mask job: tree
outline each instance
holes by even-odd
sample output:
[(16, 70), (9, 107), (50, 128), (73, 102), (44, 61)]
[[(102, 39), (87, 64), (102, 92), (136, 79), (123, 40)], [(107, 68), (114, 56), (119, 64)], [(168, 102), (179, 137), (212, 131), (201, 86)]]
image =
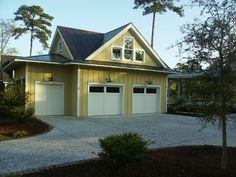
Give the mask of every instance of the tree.
[(204, 123), (216, 121), (219, 118), (221, 122), (222, 134), (222, 158), (221, 165), (222, 169), (227, 169), (227, 126), (226, 128), (227, 115), (229, 112), (231, 103), (235, 96), (234, 88), (235, 88), (234, 82), (235, 78), (234, 72), (232, 70), (232, 65), (235, 60), (236, 56), (236, 0), (225, 0), (221, 1), (213, 0), (208, 1), (198, 0), (193, 1), (202, 8), (201, 15), (203, 14), (207, 19), (201, 20), (202, 17), (197, 18), (194, 23), (183, 25), (182, 31), (185, 35), (178, 45), (181, 49), (182, 54), (188, 59), (194, 59), (207, 65), (207, 66), (204, 72), (206, 75), (198, 84), (198, 93), (201, 94), (202, 99), (202, 109), (204, 115), (201, 119)]
[(183, 7), (181, 6), (179, 7), (174, 5), (174, 0), (134, 0), (134, 5), (135, 3), (134, 9), (136, 9), (140, 8), (140, 7), (144, 9), (143, 14), (143, 15), (147, 15), (152, 13), (153, 14), (152, 25), (151, 45), (153, 48), (154, 38), (154, 33), (155, 25), (156, 13), (162, 14), (166, 12), (169, 10), (174, 12), (180, 16), (182, 17), (183, 15)]
[(10, 39), (12, 36), (13, 32), (15, 28), (15, 25), (13, 20), (9, 19), (6, 20), (0, 19), (0, 56), (4, 54), (5, 50), (6, 49)]
[(18, 39), (21, 35), (29, 32), (30, 34), (30, 53), (29, 51), (30, 56), (32, 55), (32, 51), (33, 43), (34, 39), (38, 39), (42, 45), (44, 49), (48, 48), (48, 44), (47, 42), (50, 36), (51, 36), (51, 31), (47, 28), (51, 26), (51, 22), (53, 19), (53, 17), (43, 12), (45, 11), (39, 6), (35, 6), (37, 5), (29, 6), (23, 5), (14, 13), (15, 15), (15, 21), (22, 21), (24, 25), (23, 27), (20, 26), (15, 29), (14, 32), (15, 39)]
[(194, 60), (188, 60), (185, 62), (181, 63), (177, 63), (175, 68), (173, 68), (177, 71), (182, 72), (199, 72), (203, 71), (201, 63), (197, 60), (196, 60), (192, 59)]

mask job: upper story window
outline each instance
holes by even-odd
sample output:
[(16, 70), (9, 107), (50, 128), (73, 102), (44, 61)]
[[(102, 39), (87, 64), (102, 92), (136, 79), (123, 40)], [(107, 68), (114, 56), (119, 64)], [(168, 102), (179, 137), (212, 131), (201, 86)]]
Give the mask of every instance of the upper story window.
[(133, 60), (133, 53), (134, 43), (134, 39), (130, 37), (124, 37), (124, 59), (129, 60)]
[(122, 58), (122, 47), (114, 46), (112, 49), (112, 59), (114, 59), (121, 60)]
[(135, 60), (138, 61), (143, 62), (144, 60), (144, 51), (142, 50), (136, 50), (135, 53)]
[(58, 52), (59, 53), (63, 51), (63, 45), (62, 41), (59, 41), (58, 44), (58, 50), (57, 48)]
[(111, 59), (116, 60), (127, 60), (137, 62), (144, 62), (145, 52), (143, 49), (135, 49), (135, 39), (133, 37), (129, 36), (125, 36), (123, 39), (123, 46), (112, 46), (111, 51)]

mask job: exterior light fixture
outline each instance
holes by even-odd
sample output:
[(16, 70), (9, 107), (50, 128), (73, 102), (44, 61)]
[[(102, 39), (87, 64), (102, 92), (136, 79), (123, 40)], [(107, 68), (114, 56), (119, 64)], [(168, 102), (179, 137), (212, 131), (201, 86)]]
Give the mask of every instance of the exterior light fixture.
[(105, 80), (107, 83), (113, 82), (112, 81), (109, 75)]
[(146, 84), (150, 85), (153, 84), (151, 80), (146, 80)]

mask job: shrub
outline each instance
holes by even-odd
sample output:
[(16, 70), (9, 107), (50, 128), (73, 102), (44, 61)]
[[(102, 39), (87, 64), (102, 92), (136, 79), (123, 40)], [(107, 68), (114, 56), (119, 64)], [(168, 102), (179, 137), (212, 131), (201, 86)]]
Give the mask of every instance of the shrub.
[(22, 123), (25, 122), (29, 121), (30, 119), (34, 117), (34, 112), (35, 112), (34, 108), (31, 107), (27, 108), (23, 107), (25, 106), (18, 106), (20, 107), (15, 107), (12, 109), (11, 109), (10, 113), (12, 118), (17, 121)]
[(13, 138), (18, 138), (23, 137), (28, 135), (28, 132), (23, 130), (19, 130), (15, 132), (14, 131)]
[(117, 165), (127, 166), (133, 162), (136, 162), (141, 160), (144, 158), (147, 151), (147, 142), (143, 140), (143, 139), (139, 134), (135, 133), (123, 133), (125, 134), (118, 135), (114, 135), (101, 139), (99, 139), (100, 147), (101, 145), (102, 150), (98, 155), (104, 160), (110, 163), (110, 164)]
[(0, 114), (6, 116), (10, 115), (10, 112), (13, 108), (21, 106), (25, 106), (27, 102), (28, 98), (28, 93), (25, 92), (24, 86), (20, 86), (15, 82), (7, 86), (7, 88), (3, 91), (0, 92)]

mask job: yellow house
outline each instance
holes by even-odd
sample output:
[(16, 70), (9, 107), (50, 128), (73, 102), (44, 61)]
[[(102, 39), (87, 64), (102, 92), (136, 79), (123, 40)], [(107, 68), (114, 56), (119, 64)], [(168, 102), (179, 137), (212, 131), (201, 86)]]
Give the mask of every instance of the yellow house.
[(30, 93), (30, 101), (29, 105), (34, 107), (36, 111), (36, 115), (66, 115), (81, 116), (104, 115), (125, 115), (147, 113), (155, 113), (166, 112), (167, 106), (167, 75), (170, 71), (169, 67), (165, 64), (144, 38), (133, 24), (130, 23), (107, 33), (100, 33), (58, 26), (55, 33), (50, 49), (49, 54), (14, 59), (3, 69), (7, 71), (14, 71), (15, 79), (21, 79), (25, 85), (25, 89)]

